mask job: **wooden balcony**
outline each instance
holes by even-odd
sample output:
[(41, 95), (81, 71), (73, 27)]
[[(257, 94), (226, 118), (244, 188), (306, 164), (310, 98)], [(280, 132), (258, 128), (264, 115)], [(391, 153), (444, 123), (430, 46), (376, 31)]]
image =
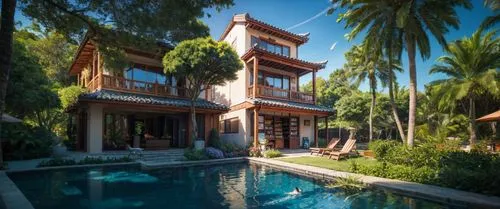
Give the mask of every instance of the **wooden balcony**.
[(257, 87), (257, 94), (255, 97), (253, 94), (253, 85), (248, 87), (248, 93), (249, 97), (255, 98), (257, 97), (268, 98), (273, 99), (286, 100), (303, 103), (307, 103), (314, 104), (313, 95), (308, 93), (294, 91), (276, 88), (259, 85)]
[(156, 83), (148, 82), (126, 79), (122, 77), (119, 77), (107, 75), (97, 75), (85, 85), (88, 89), (92, 91), (100, 89), (106, 89), (118, 91), (122, 92), (135, 93), (157, 96), (176, 97), (186, 97), (186, 89), (184, 88), (173, 86)]

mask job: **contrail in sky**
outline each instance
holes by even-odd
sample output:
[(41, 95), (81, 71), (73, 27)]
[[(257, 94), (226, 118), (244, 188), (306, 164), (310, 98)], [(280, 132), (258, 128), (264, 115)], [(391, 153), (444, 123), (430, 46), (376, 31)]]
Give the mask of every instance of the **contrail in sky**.
[(312, 17), (304, 21), (290, 27), (285, 30), (291, 30), (298, 27), (310, 22), (320, 17), (326, 13), (330, 8), (336, 8), (337, 6), (337, 4), (332, 5), (334, 6), (328, 7)]

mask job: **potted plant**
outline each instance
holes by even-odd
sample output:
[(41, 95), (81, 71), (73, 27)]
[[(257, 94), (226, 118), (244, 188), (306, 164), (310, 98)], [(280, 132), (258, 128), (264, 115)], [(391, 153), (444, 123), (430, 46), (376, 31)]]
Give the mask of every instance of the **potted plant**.
[(143, 128), (143, 126), (144, 126), (142, 122), (136, 122), (135, 125), (135, 132), (133, 138), (133, 147), (135, 148), (139, 148), (140, 146), (140, 140)]
[(196, 150), (200, 150), (204, 149), (205, 145), (205, 140), (202, 138), (197, 138), (194, 142), (195, 151)]

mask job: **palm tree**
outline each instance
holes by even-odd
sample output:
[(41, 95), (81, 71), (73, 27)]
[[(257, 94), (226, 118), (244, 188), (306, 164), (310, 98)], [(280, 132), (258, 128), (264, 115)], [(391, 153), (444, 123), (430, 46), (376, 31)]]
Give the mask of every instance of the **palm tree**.
[[(385, 84), (388, 88), (389, 99), (393, 116), (394, 122), (395, 122), (401, 139), (403, 143), (406, 143), (406, 138), (404, 132), (403, 126), (400, 119), (398, 112), (397, 107), (395, 100), (395, 91), (397, 91), (397, 82), (395, 81), (396, 77), (395, 76), (394, 71), (402, 72), (404, 70), (399, 66), (401, 65), (395, 64), (393, 62), (393, 57), (388, 57), (387, 62), (383, 62), (383, 64), (387, 64), (387, 66), (383, 66), (381, 69), (383, 72), (383, 76), (385, 76), (381, 79)], [(391, 66), (393, 67), (388, 67)]]
[(494, 13), (495, 11), (495, 15), (487, 17), (481, 24), (480, 28), (484, 28), (486, 29), (491, 27), (495, 25), (499, 22), (500, 22), (500, 13), (499, 15), (500, 7), (500, 1), (498, 0), (484, 0), (484, 4), (485, 6), (490, 8)]
[(485, 93), (489, 93), (493, 95), (498, 95), (500, 86), (498, 79), (500, 74), (498, 70), (500, 66), (500, 38), (496, 37), (497, 30), (486, 33), (483, 37), (483, 28), (473, 33), (472, 37), (467, 37), (449, 44), (448, 46), (447, 55), (438, 58), (439, 64), (432, 67), (430, 73), (443, 73), (450, 78), (435, 81), (431, 84), (435, 86), (441, 100), (438, 106), (448, 105), (447, 103), (453, 104), (458, 100), (467, 99), (469, 102), (469, 122), (470, 144), (474, 145), (477, 139), (476, 128), (476, 107), (475, 103), (479, 96)]
[(369, 118), (369, 141), (371, 142), (373, 138), (373, 118), (374, 108), (376, 104), (376, 98), (377, 78), (382, 79), (385, 73), (381, 70), (385, 66), (380, 58), (376, 53), (372, 53), (367, 45), (363, 45), (359, 46), (355, 45), (345, 55), (347, 61), (345, 67), (348, 71), (350, 77), (355, 81), (355, 85), (358, 86), (362, 82), (367, 80), (369, 84), (370, 88), (371, 100)]
[[(407, 143), (409, 146), (413, 146), (415, 127), (415, 120), (417, 91), (416, 64), (415, 60), (416, 56), (416, 50), (418, 49), (422, 58), (426, 59), (430, 57), (430, 49), (429, 38), (427, 32), (430, 32), (438, 41), (439, 45), (446, 46), (446, 42), (444, 36), (448, 31), (450, 26), (456, 29), (459, 27), (459, 19), (454, 7), (460, 6), (469, 9), (473, 7), (469, 0), (409, 0), (405, 1), (397, 0), (333, 0), (332, 3), (340, 3), (341, 7), (347, 8), (346, 12), (340, 15), (339, 21), (345, 21), (346, 28), (352, 28), (352, 31), (347, 35), (348, 39), (353, 39), (360, 33), (366, 29), (365, 41), (371, 46), (375, 47), (380, 46), (391, 47), (391, 44), (386, 44), (390, 41), (396, 41), (399, 46), (405, 46), (407, 52), (409, 63), (409, 73), (410, 77), (409, 88), (410, 92)], [(400, 50), (393, 53), (401, 54), (403, 47), (399, 47)], [(395, 35), (397, 35), (397, 39), (394, 39)], [(334, 12), (331, 9), (329, 13)]]

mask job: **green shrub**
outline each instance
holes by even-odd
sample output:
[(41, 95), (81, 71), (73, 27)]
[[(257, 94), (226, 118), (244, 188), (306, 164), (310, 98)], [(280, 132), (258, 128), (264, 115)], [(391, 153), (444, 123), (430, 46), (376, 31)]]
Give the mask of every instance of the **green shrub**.
[(90, 157), (88, 156), (83, 159), (79, 161), (74, 161), (76, 160), (72, 159), (54, 158), (49, 160), (45, 160), (39, 163), (37, 167), (50, 167), (59, 166), (78, 165), (99, 164), (111, 163), (132, 162), (133, 160), (127, 156), (123, 157), (110, 158), (96, 157)]
[(376, 141), (369, 144), (371, 148), (376, 153), (376, 157), (380, 164), (372, 165), (369, 166), (352, 163), (350, 167), (350, 171), (367, 175), (383, 177), (428, 184), (433, 184), (462, 190), (500, 196), (500, 156), (478, 150), (474, 150), (468, 152), (457, 150), (453, 143), (449, 146), (440, 142), (435, 143), (431, 142), (421, 143), (412, 148), (407, 147), (397, 143), (385, 141)]
[(4, 149), (4, 155), (6, 160), (23, 160), (46, 157), (50, 156), (52, 152), (52, 148), (55, 143), (55, 135), (51, 132), (43, 128), (39, 127), (32, 127), (26, 124), (6, 124), (8, 123), (2, 125), (2, 130), (0, 138), (6, 139), (6, 145)]
[(67, 159), (57, 158), (53, 158), (53, 159), (41, 161), (38, 165), (37, 167), (47, 167), (62, 166), (75, 165), (78, 163), (73, 159)]
[(500, 196), (500, 170), (500, 156), (476, 151), (467, 152), (457, 151), (455, 152), (449, 152), (444, 156), (442, 158), (439, 165), (439, 184), (443, 186), (469, 191), (482, 193)]
[(85, 88), (83, 88), (80, 86), (73, 85), (65, 88), (63, 88), (58, 91), (59, 97), (61, 101), (62, 107), (65, 109), (71, 106), (77, 102), (78, 98), (81, 94), (86, 93), (88, 90)]
[(219, 149), (223, 148), (222, 147), (222, 142), (221, 140), (218, 132), (217, 129), (213, 128), (212, 128), (210, 132), (209, 138), (208, 141), (208, 145), (209, 147), (213, 147)]
[(261, 154), (266, 158), (274, 158), (282, 156), (282, 153), (278, 150), (274, 149), (270, 149), (265, 151)]
[(369, 149), (373, 151), (375, 155), (375, 158), (379, 160), (383, 160), (389, 154), (390, 150), (396, 147), (401, 146), (402, 146), (402, 144), (396, 141), (390, 140), (376, 140), (369, 143)]
[(209, 159), (209, 158), (206, 154), (204, 150), (197, 150), (190, 148), (186, 149), (185, 149), (184, 153), (184, 157), (186, 157), (186, 159), (190, 161), (205, 160)]

